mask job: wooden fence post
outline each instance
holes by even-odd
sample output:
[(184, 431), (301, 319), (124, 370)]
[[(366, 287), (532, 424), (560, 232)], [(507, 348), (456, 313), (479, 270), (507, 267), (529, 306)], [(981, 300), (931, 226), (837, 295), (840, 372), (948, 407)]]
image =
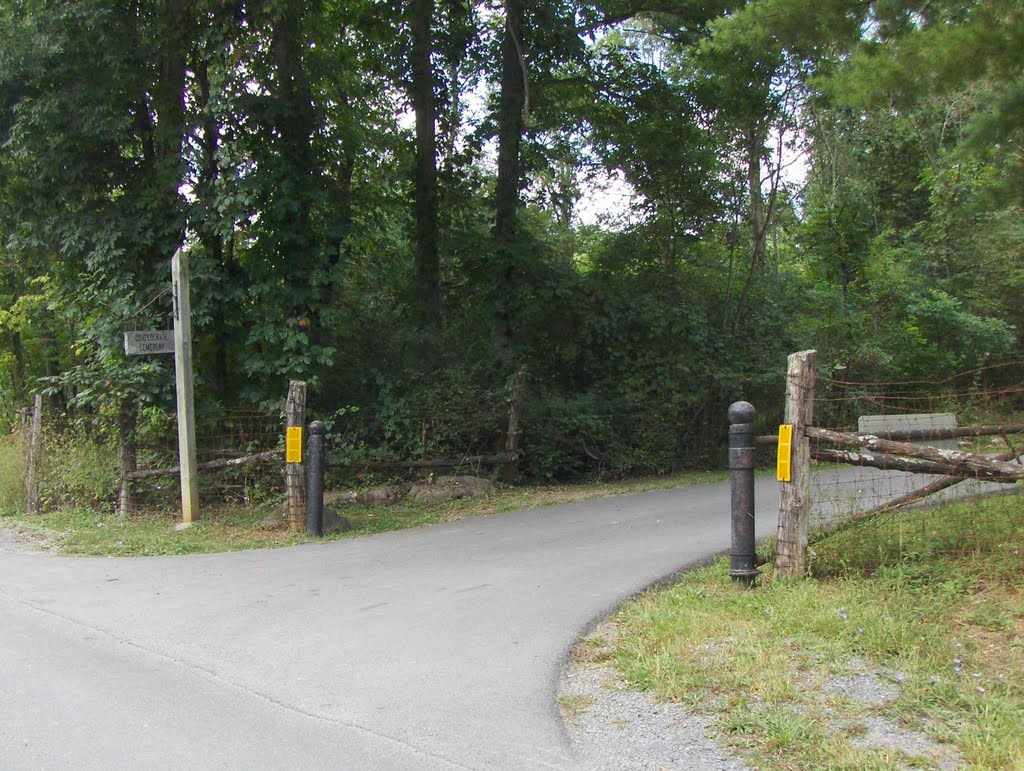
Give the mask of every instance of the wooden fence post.
[(506, 484), (512, 484), (517, 470), (517, 459), (519, 447), (520, 429), (520, 423), (525, 391), (526, 368), (521, 366), (516, 375), (511, 402), (508, 429), (506, 437), (505, 452), (507, 459), (502, 469), (502, 481)]
[[(292, 532), (304, 532), (306, 525), (306, 478), (303, 462), (290, 462), (286, 448), (285, 480), (286, 488), (286, 514), (288, 529)], [(286, 429), (297, 429), (300, 433), (305, 425), (306, 383), (302, 381), (290, 381), (286, 404)], [(296, 433), (292, 431), (286, 433)]]
[(39, 510), (39, 468), (41, 460), (41, 448), (42, 444), (41, 427), (42, 395), (36, 394), (34, 401), (28, 447), (28, 453), (26, 475), (26, 508), (29, 513), (36, 514)]
[(810, 476), (810, 445), (804, 429), (812, 423), (816, 372), (816, 350), (809, 350), (791, 354), (788, 358), (786, 396), (784, 422), (793, 425), (790, 482), (780, 482), (780, 502), (777, 537), (776, 574), (781, 577), (798, 577), (806, 574), (807, 564)]
[(120, 516), (128, 517), (133, 513), (135, 508), (132, 492), (131, 474), (137, 470), (137, 448), (136, 443), (137, 413), (135, 404), (124, 397), (120, 402), (118, 413), (118, 449), (119, 485), (117, 503), (117, 511)]

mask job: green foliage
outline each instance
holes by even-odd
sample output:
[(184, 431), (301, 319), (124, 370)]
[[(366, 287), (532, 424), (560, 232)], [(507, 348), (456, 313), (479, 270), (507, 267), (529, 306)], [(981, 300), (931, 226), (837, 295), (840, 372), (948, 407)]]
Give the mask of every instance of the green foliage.
[(85, 433), (49, 434), (44, 437), (40, 478), (40, 505), (43, 510), (83, 507), (96, 511), (112, 511), (117, 489), (117, 453), (110, 441)]
[[(931, 584), (953, 587), (960, 596), (970, 595), (989, 583), (1013, 585), (1019, 580), (1020, 566), (1021, 515), (1024, 504), (1019, 495), (1001, 496), (926, 507), (907, 512), (883, 514), (825, 536), (812, 545), (811, 574), (822, 578), (867, 575), (878, 571), (888, 579), (916, 586)], [(942, 560), (956, 561), (955, 566), (943, 565)]]
[[(1024, 532), (1019, 494), (901, 512), (853, 526), (814, 544), (813, 572), (818, 580), (766, 580), (760, 588), (743, 591), (731, 583), (724, 560), (688, 574), (680, 583), (632, 602), (618, 616), (614, 661), (630, 683), (709, 714), (730, 744), (760, 768), (894, 768), (910, 760), (905, 754), (855, 741), (866, 718), (889, 720), (955, 748), (966, 764), (982, 768), (1017, 768), (1024, 757), (1024, 746), (1017, 727), (1024, 715), (1019, 628), (1023, 621), (1021, 560)], [(873, 679), (892, 690), (892, 701), (883, 705), (862, 704), (835, 691), (839, 678)]]
[[(414, 263), (425, 238), (415, 219), (414, 136), (404, 116), (411, 75), (405, 34), (414, 11), (359, 2), (137, 3), (126, 9), (104, 0), (0, 2), (0, 350), (0, 424), (42, 388), (52, 413), (112, 441), (145, 441), (149, 417), (174, 410), (169, 358), (124, 356), (120, 336), (125, 329), (167, 328), (173, 313), (166, 262), (183, 237), (192, 266), (197, 401), (211, 411), (247, 404), (277, 409), (291, 377), (309, 382), (311, 414), (332, 418), (335, 448), (349, 457), (423, 458), (502, 451), (512, 374), (528, 369), (521, 467), (528, 476), (549, 479), (656, 472), (721, 462), (726, 404), (739, 397), (754, 400), (767, 422), (778, 416), (783, 357), (796, 348), (813, 347), (852, 378), (927, 379), (1021, 355), (1024, 220), (1021, 216), (1021, 15), (1013, 2), (851, 4), (842, 0), (753, 0), (744, 4), (657, 3), (641, 13), (617, 3), (528, 4), (523, 21), (524, 110), (517, 145), (515, 237), (496, 239), (496, 177), (492, 156), (501, 105), (503, 17), (481, 5), (436, 5), (429, 23), (436, 138), (440, 322), (423, 325), (424, 283)], [(577, 222), (587, 186), (614, 176), (632, 189), (602, 225)], [(66, 497), (103, 501), (98, 474)], [(807, 179), (786, 179), (807, 140)]]
[[(39, 472), (39, 503), (42, 511), (50, 511), (65, 507), (83, 507), (95, 510), (111, 510), (116, 490), (116, 453), (108, 442), (89, 434), (69, 432), (60, 434), (46, 431), (44, 435), (42, 447), (42, 460)], [(21, 432), (17, 431), (3, 436), (0, 440), (0, 510), (23, 512), (26, 504), (26, 491), (27, 447)]]
[(0, 437), (0, 512), (23, 511), (26, 504), (26, 451), (20, 433), (9, 433)]
[(23, 519), (24, 524), (60, 535), (58, 541), (61, 551), (66, 554), (115, 557), (172, 555), (254, 549), (294, 544), (302, 540), (302, 536), (265, 529), (262, 524), (269, 512), (281, 504), (277, 502), (271, 505), (262, 505), (239, 509), (212, 512), (183, 532), (174, 531), (172, 520), (162, 516), (124, 517), (108, 512), (98, 512), (91, 508), (64, 508), (40, 518)]
[(990, 360), (1002, 360), (1012, 349), (1014, 338), (1011, 326), (997, 319), (981, 318), (963, 310), (961, 302), (937, 290), (926, 296), (912, 299), (906, 310), (907, 314), (899, 357), (895, 363), (896, 370), (908, 374), (930, 373), (937, 378), (943, 373), (959, 373), (982, 366)]

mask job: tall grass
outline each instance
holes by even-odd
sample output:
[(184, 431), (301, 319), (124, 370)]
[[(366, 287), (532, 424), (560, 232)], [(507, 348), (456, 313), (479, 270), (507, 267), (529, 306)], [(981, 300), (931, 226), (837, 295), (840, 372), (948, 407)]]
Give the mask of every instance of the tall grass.
[(40, 500), (43, 511), (67, 507), (89, 508), (100, 511), (113, 509), (116, 498), (118, 472), (116, 448), (107, 440), (94, 438), (75, 432), (47, 433), (44, 438), (40, 478)]
[[(65, 507), (89, 508), (100, 511), (110, 509), (116, 497), (117, 464), (115, 448), (108, 442), (77, 433), (44, 432), (39, 477), (39, 498), (41, 510), (45, 512)], [(27, 441), (21, 433), (17, 431), (0, 437), (0, 509), (9, 512), (24, 511), (26, 507)]]
[(16, 432), (0, 436), (0, 513), (25, 510), (26, 502), (26, 489), (25, 485), (26, 467), (26, 455), (24, 443), (20, 433)]

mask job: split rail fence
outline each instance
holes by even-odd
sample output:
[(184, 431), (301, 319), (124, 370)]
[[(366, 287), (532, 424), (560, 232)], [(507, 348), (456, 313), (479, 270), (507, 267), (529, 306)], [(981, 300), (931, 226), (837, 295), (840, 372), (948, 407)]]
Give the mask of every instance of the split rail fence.
[[(1024, 420), (997, 422), (995, 418), (1024, 414), (1024, 368), (1018, 363), (988, 367), (933, 382), (873, 383), (847, 381), (819, 376), (816, 351), (803, 351), (789, 356), (784, 423), (793, 426), (790, 479), (781, 482), (775, 571), (784, 577), (806, 574), (810, 542), (834, 530), (927, 502), (1018, 489), (1023, 478)], [(760, 444), (776, 443), (777, 437), (759, 437)], [(956, 425), (960, 418), (979, 422), (974, 425)], [(927, 518), (927, 508), (921, 508), (921, 519)]]
[[(306, 466), (302, 450), (307, 422), (307, 390), (304, 381), (291, 381), (285, 401), (283, 418), (280, 412), (255, 410), (224, 412), (209, 420), (197, 415), (197, 451), (201, 508), (207, 510), (225, 505), (284, 499), (278, 523), (297, 533), (306, 528), (307, 489)], [(526, 375), (521, 368), (513, 380), (505, 429), (484, 440), (501, 450), (489, 453), (469, 452), (450, 458), (393, 459), (365, 457), (373, 452), (365, 447), (336, 448), (328, 462), (332, 470), (361, 472), (430, 469), (471, 469), (476, 473), (483, 467), (498, 467), (503, 480), (510, 483), (515, 476), (520, 452), (521, 421)], [(147, 467), (122, 470), (118, 506), (120, 513), (165, 513), (178, 507), (177, 448), (169, 432), (164, 432), (164, 442), (136, 447), (138, 463)], [(294, 457), (288, 447), (289, 437), (295, 437), (297, 444)]]

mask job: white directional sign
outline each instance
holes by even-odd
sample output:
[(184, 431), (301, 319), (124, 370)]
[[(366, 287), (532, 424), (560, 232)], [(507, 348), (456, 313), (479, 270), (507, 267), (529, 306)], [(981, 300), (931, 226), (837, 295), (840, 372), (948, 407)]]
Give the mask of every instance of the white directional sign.
[(137, 355), (167, 353), (175, 353), (174, 334), (173, 330), (152, 330), (148, 331), (124, 331), (124, 350), (127, 355)]

